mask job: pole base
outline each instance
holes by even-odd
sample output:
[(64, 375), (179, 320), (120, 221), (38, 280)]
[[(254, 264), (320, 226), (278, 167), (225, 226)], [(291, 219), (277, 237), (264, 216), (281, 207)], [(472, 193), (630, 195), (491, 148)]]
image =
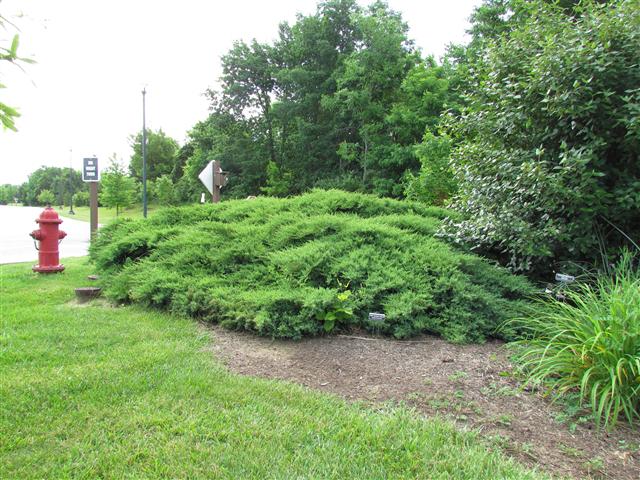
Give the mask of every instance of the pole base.
[(44, 266), (36, 265), (32, 267), (32, 271), (39, 273), (55, 273), (62, 272), (65, 268), (65, 266), (61, 264), (53, 266)]

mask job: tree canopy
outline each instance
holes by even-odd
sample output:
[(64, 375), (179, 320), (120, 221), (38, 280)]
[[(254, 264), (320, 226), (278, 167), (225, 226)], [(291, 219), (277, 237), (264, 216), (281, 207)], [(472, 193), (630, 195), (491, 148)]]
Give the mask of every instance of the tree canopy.
[(434, 128), (447, 101), (447, 83), (444, 70), (431, 58), (423, 59), (407, 36), (408, 27), (399, 14), (382, 2), (376, 2), (366, 8), (360, 7), (355, 0), (332, 0), (319, 4), (315, 14), (298, 17), (294, 24), (280, 24), (277, 40), (271, 43), (237, 42), (222, 59), (223, 74), (219, 91), (208, 91), (211, 110), (210, 117), (193, 128), (190, 137), (194, 152), (187, 161), (185, 172), (193, 181), (207, 161), (215, 157), (232, 173), (227, 195), (240, 196), (274, 191), (279, 195), (294, 194), (315, 186), (344, 188), (350, 190), (372, 191), (382, 195), (403, 196), (403, 178), (408, 171), (418, 172), (420, 164), (412, 146), (422, 138), (427, 127)]
[[(171, 174), (176, 167), (176, 160), (179, 149), (178, 143), (160, 129), (157, 131), (147, 130), (147, 180), (154, 180), (163, 175)], [(129, 169), (130, 174), (139, 180), (142, 180), (142, 131), (134, 136), (130, 137), (133, 153), (130, 160)]]
[(16, 196), (22, 202), (28, 205), (37, 205), (43, 203), (38, 200), (38, 197), (43, 190), (48, 190), (54, 197), (53, 203), (60, 205), (69, 203), (71, 196), (78, 191), (85, 190), (86, 186), (82, 180), (81, 172), (69, 168), (51, 167), (42, 166), (30, 175), (27, 182), (18, 187)]

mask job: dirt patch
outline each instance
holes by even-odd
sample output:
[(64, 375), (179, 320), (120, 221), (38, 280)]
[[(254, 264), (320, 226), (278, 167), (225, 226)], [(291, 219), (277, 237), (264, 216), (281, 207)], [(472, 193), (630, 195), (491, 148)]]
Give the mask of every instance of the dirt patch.
[(598, 432), (591, 422), (569, 417), (560, 406), (553, 405), (539, 394), (520, 390), (519, 383), (513, 376), (508, 352), (503, 343), (495, 341), (482, 345), (453, 345), (435, 337), (423, 337), (409, 341), (397, 341), (372, 337), (365, 334), (308, 339), (297, 342), (277, 341), (215, 327), (207, 327), (213, 330), (215, 339), (212, 348), (216, 354), (232, 371), (246, 375), (287, 380), (312, 388), (340, 395), (347, 399), (375, 402), (400, 401), (410, 405), (427, 415), (446, 415), (460, 425), (481, 430), (487, 440), (524, 463), (558, 475), (568, 475), (578, 478), (605, 478), (636, 480), (640, 479), (640, 432), (623, 424), (611, 433)]

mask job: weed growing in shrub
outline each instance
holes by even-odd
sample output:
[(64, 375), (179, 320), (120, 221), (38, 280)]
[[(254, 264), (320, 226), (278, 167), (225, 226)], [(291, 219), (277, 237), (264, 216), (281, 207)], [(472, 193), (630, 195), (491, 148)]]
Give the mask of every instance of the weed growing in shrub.
[(554, 299), (542, 300), (534, 307), (530, 307), (530, 315), (510, 322), (527, 335), (528, 339), (515, 342), (523, 348), (515, 356), (528, 376), (527, 383), (547, 386), (547, 392), (559, 398), (579, 391), (580, 404), (588, 403), (592, 406), (595, 419), (606, 427), (613, 426), (622, 414), (630, 423), (640, 418), (640, 273), (634, 268), (631, 256), (625, 253), (611, 276), (600, 276), (594, 284), (585, 283), (572, 290), (565, 292), (566, 302)]
[(338, 322), (347, 323), (353, 316), (353, 310), (348, 305), (351, 295), (351, 290), (344, 290), (344, 291), (337, 293), (334, 303), (328, 307), (327, 311), (322, 314), (320, 318), (324, 323), (324, 329), (327, 333), (332, 331)]
[(402, 338), (422, 332), (438, 333), (453, 342), (478, 342), (493, 334), (500, 323), (521, 311), (522, 300), (533, 291), (528, 282), (473, 255), (461, 253), (432, 236), (448, 212), (442, 209), (366, 195), (336, 191), (316, 191), (290, 199), (260, 198), (250, 201), (240, 200), (211, 205), (165, 209), (147, 220), (119, 221), (102, 229), (90, 254), (105, 273), (108, 293), (119, 301), (134, 301), (268, 336), (294, 338), (354, 327), (371, 328), (368, 312), (384, 312), (387, 320), (375, 330)]

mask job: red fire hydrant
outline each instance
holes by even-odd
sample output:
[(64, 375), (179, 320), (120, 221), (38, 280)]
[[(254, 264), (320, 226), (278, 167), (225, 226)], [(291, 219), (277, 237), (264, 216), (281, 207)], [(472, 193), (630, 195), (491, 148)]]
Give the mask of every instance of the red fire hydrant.
[(29, 234), (33, 239), (39, 241), (40, 245), (35, 247), (39, 252), (39, 264), (34, 266), (31, 270), (41, 273), (54, 273), (63, 271), (65, 267), (59, 263), (59, 251), (58, 246), (60, 242), (67, 234), (63, 231), (59, 230), (59, 226), (62, 222), (57, 212), (51, 206), (47, 206), (36, 221), (40, 226), (39, 230), (35, 230)]

